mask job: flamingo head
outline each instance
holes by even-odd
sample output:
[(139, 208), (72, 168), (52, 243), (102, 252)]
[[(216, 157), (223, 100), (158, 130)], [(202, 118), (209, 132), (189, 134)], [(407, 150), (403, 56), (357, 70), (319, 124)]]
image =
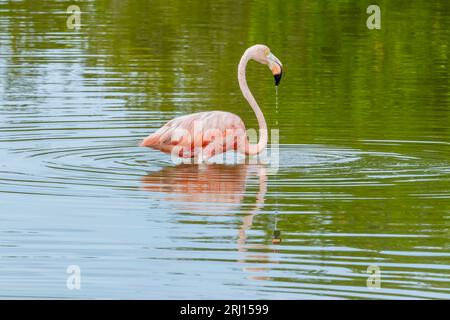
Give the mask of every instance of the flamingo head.
[(271, 71), (274, 77), (276, 87), (280, 83), (283, 71), (281, 62), (270, 50), (267, 46), (263, 45), (255, 45), (250, 47), (251, 53), (251, 58), (260, 63), (267, 65)]

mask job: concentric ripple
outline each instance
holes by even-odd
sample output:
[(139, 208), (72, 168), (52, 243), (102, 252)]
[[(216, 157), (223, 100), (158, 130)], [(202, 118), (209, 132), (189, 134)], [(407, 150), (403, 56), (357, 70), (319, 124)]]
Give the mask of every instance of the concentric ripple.
[[(27, 193), (31, 189), (38, 189), (45, 194), (76, 188), (77, 183), (83, 184), (87, 181), (91, 184), (99, 183), (104, 187), (136, 187), (136, 180), (147, 172), (158, 171), (165, 167), (176, 166), (170, 156), (152, 150), (121, 144), (111, 141), (110, 145), (66, 147), (54, 147), (50, 149), (28, 148), (17, 148), (11, 152), (12, 161), (2, 165), (2, 180), (10, 186), (14, 186), (15, 192)], [(349, 148), (335, 148), (322, 145), (281, 145), (275, 155), (269, 146), (267, 153), (259, 159), (246, 160), (278, 169), (281, 174), (306, 171), (314, 173), (316, 177), (312, 177), (300, 184), (310, 186), (315, 182), (322, 186), (326, 184), (340, 185), (349, 184), (355, 185), (384, 184), (392, 178), (409, 180), (420, 179), (437, 179), (446, 173), (445, 168), (432, 166), (424, 167), (422, 162), (418, 159), (393, 153), (366, 152)], [(225, 163), (225, 165), (235, 165), (236, 155), (232, 153), (231, 162), (224, 159), (212, 159), (211, 163)], [(281, 184), (292, 183), (292, 178), (286, 181), (280, 179), (273, 183)], [(333, 176), (327, 182), (324, 177)], [(244, 157), (237, 155), (240, 162)], [(77, 196), (84, 196), (80, 192)]]

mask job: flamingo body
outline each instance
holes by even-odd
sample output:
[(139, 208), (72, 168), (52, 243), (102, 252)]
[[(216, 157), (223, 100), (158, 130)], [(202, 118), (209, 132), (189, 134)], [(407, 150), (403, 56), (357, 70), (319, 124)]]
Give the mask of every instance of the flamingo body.
[[(211, 150), (209, 156), (215, 155), (217, 150), (222, 152), (226, 152), (230, 150), (237, 150), (238, 146), (238, 137), (242, 137), (245, 132), (245, 125), (239, 116), (229, 112), (217, 111), (202, 112), (181, 116), (173, 119), (168, 122), (162, 127), (141, 142), (141, 146), (153, 148), (169, 154), (176, 153), (179, 157), (190, 158), (198, 156), (200, 151), (205, 155), (205, 150)], [(222, 148), (217, 145), (220, 140)]]

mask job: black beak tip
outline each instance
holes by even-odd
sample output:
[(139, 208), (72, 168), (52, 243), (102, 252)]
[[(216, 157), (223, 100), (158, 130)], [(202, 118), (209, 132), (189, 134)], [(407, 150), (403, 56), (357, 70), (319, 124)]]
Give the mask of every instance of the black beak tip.
[(281, 80), (282, 76), (282, 72), (281, 72), (278, 74), (274, 75), (275, 83), (276, 86), (278, 86)]

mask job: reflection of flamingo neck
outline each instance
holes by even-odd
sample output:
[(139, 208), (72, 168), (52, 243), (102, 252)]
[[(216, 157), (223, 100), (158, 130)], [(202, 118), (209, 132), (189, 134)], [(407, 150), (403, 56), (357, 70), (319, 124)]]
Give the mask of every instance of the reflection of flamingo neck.
[(246, 251), (246, 248), (244, 246), (246, 243), (247, 235), (246, 237), (246, 232), (253, 224), (253, 218), (256, 212), (260, 206), (264, 204), (265, 200), (265, 196), (267, 191), (267, 172), (265, 167), (259, 167), (257, 174), (259, 178), (259, 188), (258, 193), (256, 196), (256, 204), (255, 208), (250, 211), (243, 219), (242, 225), (238, 233), (238, 240), (237, 242), (239, 246), (239, 251)]
[(246, 67), (249, 60), (252, 59), (253, 53), (252, 49), (247, 49), (241, 59), (238, 68), (238, 80), (241, 91), (245, 98), (248, 102), (253, 110), (257, 118), (259, 127), (259, 141), (256, 145), (254, 144), (246, 144), (245, 151), (246, 155), (253, 155), (258, 154), (265, 149), (268, 139), (267, 125), (263, 114), (261, 110), (249, 89), (247, 84), (246, 77)]

